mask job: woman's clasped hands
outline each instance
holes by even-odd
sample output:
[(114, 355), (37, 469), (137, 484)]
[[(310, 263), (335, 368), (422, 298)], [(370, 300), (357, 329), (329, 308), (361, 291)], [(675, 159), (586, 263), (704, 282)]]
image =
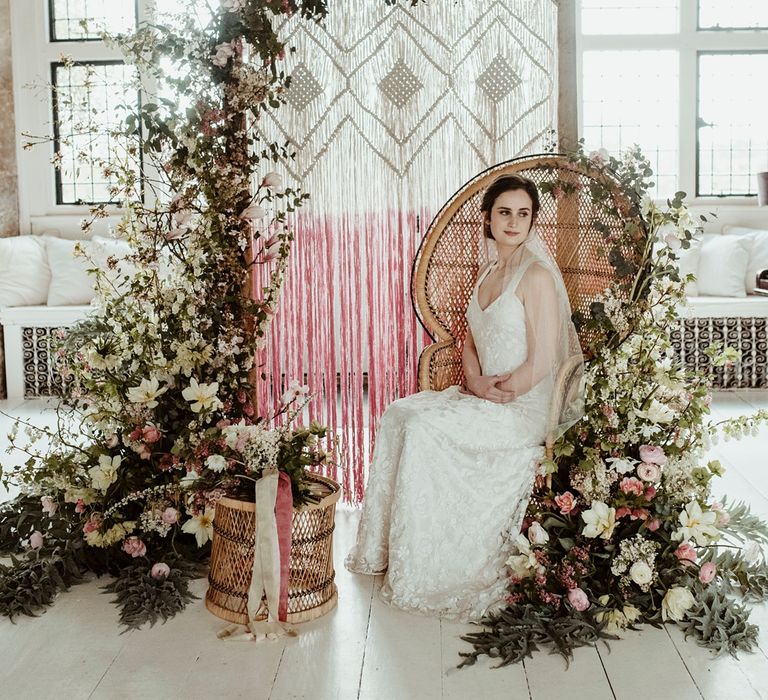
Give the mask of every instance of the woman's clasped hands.
[(511, 377), (511, 373), (495, 375), (479, 375), (467, 379), (465, 383), (466, 388), (461, 390), (461, 393), (470, 394), (486, 400), (501, 404), (509, 403), (515, 400), (516, 393), (503, 387), (503, 383)]

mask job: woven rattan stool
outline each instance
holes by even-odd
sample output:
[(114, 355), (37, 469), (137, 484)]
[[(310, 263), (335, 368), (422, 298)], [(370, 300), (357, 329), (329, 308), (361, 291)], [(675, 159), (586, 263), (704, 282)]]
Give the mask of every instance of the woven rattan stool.
[[(320, 502), (293, 509), (287, 622), (294, 624), (308, 621), (324, 615), (335, 607), (337, 599), (332, 547), (336, 505), (341, 493), (340, 485), (330, 479), (313, 474), (309, 477), (318, 491), (325, 494)], [(232, 623), (243, 624), (247, 622), (247, 598), (252, 574), (255, 522), (255, 503), (222, 497), (217, 503), (215, 516), (208, 589), (205, 599), (206, 607), (215, 615)]]

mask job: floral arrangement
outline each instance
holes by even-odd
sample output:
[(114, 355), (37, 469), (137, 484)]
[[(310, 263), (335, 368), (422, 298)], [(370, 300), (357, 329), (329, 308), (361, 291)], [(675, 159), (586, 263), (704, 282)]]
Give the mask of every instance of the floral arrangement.
[[(684, 298), (685, 279), (679, 277), (676, 250), (689, 247), (697, 225), (686, 209), (681, 191), (662, 210), (647, 196), (652, 170), (636, 147), (620, 159), (580, 150), (568, 157), (580, 170), (604, 171), (626, 196), (625, 200), (596, 180), (587, 194), (593, 205), (627, 221), (622, 237), (606, 233), (604, 253), (616, 270), (617, 281), (592, 305), (590, 318), (576, 313), (574, 322), (593, 339), (586, 351), (586, 415), (554, 444), (554, 459), (541, 462), (540, 475), (520, 534), (510, 543), (508, 608), (484, 621), (485, 630), (464, 637), (474, 645), (461, 664), (473, 663), (482, 653), (501, 659), (502, 664), (517, 662), (544, 643), (569, 658), (573, 648), (606, 637), (615, 638), (625, 629), (643, 623), (674, 623), (718, 654), (753, 649), (758, 629), (748, 622), (749, 610), (734, 599), (757, 600), (768, 597), (768, 568), (764, 548), (768, 541), (768, 527), (741, 505), (716, 502), (711, 496), (712, 480), (724, 472), (720, 462), (706, 459), (706, 452), (722, 433), (728, 438), (750, 433), (768, 420), (768, 411), (715, 424), (708, 419), (710, 400), (708, 377), (685, 370), (674, 354), (668, 331)], [(574, 192), (575, 184), (554, 178), (542, 186), (542, 191), (556, 197)], [(735, 360), (735, 351), (721, 346), (709, 349), (714, 367)]]
[[(6, 615), (33, 614), (89, 571), (116, 575), (113, 585), (124, 623), (133, 626), (165, 618), (183, 608), (189, 600), (188, 582), (208, 552), (216, 503), (224, 495), (253, 498), (253, 483), (268, 465), (289, 473), (295, 506), (316, 498), (309, 489), (306, 470), (324, 468), (333, 458), (324, 448), (327, 429), (319, 425), (298, 426), (309, 397), (307, 388), (292, 381), (273, 413), (255, 405), (255, 387), (260, 378), (255, 361), (276, 307), (293, 236), (287, 218), (308, 196), (285, 186), (271, 162), (290, 155), (283, 145), (260, 143), (249, 126), (263, 110), (280, 107), (289, 78), (279, 67), (286, 48), (272, 29), (276, 16), (298, 12), (309, 21), (321, 20), (326, 11), (324, 2), (224, 0), (204, 17), (192, 10), (176, 17), (159, 17), (127, 36), (107, 37), (137, 69), (137, 79), (158, 89), (109, 133), (116, 150), (99, 164), (124, 215), (115, 233), (130, 243), (132, 253), (95, 270), (97, 293), (89, 318), (60, 336), (58, 363), (65, 385), (55, 431), (19, 425), (9, 437), (12, 448), (25, 450), (29, 458), (21, 468), (0, 470), (3, 484), (21, 487), (22, 496), (0, 508), (0, 552), (14, 555), (10, 566), (0, 566), (0, 612)], [(98, 204), (84, 228), (108, 213)], [(62, 132), (90, 131), (91, 125), (71, 123)], [(257, 294), (258, 278), (269, 281)]]

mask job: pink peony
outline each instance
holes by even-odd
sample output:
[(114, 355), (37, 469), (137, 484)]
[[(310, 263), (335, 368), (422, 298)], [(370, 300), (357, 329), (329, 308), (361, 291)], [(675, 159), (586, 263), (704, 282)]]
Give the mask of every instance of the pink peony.
[(136, 536), (130, 536), (124, 541), (122, 550), (134, 558), (141, 557), (146, 555), (146, 546), (140, 538)]
[(687, 566), (696, 561), (697, 555), (695, 548), (689, 542), (683, 542), (674, 553), (675, 555), (681, 563)]
[(590, 607), (590, 603), (587, 594), (580, 588), (575, 588), (568, 591), (567, 597), (569, 602), (574, 609), (578, 611), (584, 611)]
[(53, 516), (58, 508), (58, 504), (56, 502), (52, 497), (48, 496), (42, 496), (41, 499), (41, 503), (42, 511), (48, 515)]
[(151, 577), (155, 579), (164, 579), (169, 576), (171, 571), (170, 567), (165, 563), (161, 562), (153, 565), (150, 572)]
[(647, 463), (662, 466), (667, 463), (667, 458), (662, 448), (657, 446), (643, 445), (639, 449), (639, 453), (641, 461)]
[(173, 524), (177, 522), (179, 517), (179, 513), (176, 509), (172, 507), (167, 507), (161, 515), (161, 519), (163, 523), (169, 524)]
[(649, 531), (654, 532), (660, 528), (661, 522), (658, 518), (653, 518), (653, 519), (645, 521), (645, 526)]
[(41, 532), (36, 530), (30, 536), (29, 540), (29, 544), (32, 549), (40, 549), (43, 545), (44, 537)]
[(142, 430), (142, 437), (144, 441), (149, 444), (153, 444), (157, 442), (161, 439), (161, 432), (155, 425), (151, 424), (147, 424)]
[(716, 573), (716, 565), (712, 562), (705, 562), (701, 567), (699, 574), (699, 579), (702, 583), (707, 584), (711, 582), (714, 578)]
[(571, 512), (574, 508), (576, 504), (576, 499), (570, 491), (566, 491), (566, 492), (555, 497), (555, 503), (559, 508), (561, 514), (565, 515)]
[(620, 489), (626, 494), (632, 494), (638, 496), (642, 496), (644, 492), (645, 486), (640, 480), (635, 477), (624, 477), (620, 483)]
[(637, 475), (644, 481), (654, 483), (659, 481), (661, 477), (661, 470), (659, 466), (653, 463), (641, 462), (637, 468)]

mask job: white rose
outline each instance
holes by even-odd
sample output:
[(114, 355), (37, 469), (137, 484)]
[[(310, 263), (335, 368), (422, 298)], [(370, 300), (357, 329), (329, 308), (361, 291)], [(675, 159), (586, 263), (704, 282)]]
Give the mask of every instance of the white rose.
[(531, 543), (537, 545), (543, 545), (547, 543), (550, 538), (546, 530), (542, 527), (540, 523), (535, 521), (530, 526), (528, 530), (528, 538)]
[(227, 468), (227, 462), (225, 458), (221, 455), (210, 455), (206, 460), (205, 465), (212, 471), (216, 472), (220, 472)]
[(669, 589), (665, 595), (662, 604), (662, 617), (664, 621), (668, 620), (679, 621), (683, 619), (687, 611), (695, 604), (695, 600), (689, 589), (675, 586)]
[(653, 578), (653, 574), (652, 570), (645, 561), (640, 561), (634, 563), (630, 569), (629, 574), (632, 581), (641, 586), (649, 584)]

